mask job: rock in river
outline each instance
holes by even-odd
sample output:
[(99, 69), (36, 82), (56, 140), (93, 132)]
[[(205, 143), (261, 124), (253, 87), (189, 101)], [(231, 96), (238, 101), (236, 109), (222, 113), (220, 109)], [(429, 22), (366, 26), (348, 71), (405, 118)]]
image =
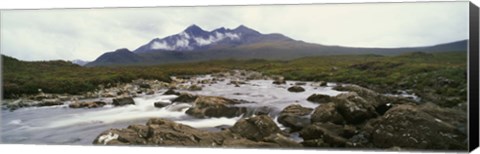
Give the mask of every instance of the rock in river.
[(261, 116), (257, 116), (249, 118), (239, 120), (234, 126), (229, 129), (234, 133), (240, 134), (242, 136), (248, 139), (256, 141), (262, 141), (264, 138), (269, 136), (273, 134), (280, 133), (281, 131), (275, 123), (269, 116), (265, 115), (259, 115)]
[(69, 107), (72, 108), (93, 108), (102, 107), (107, 104), (106, 103), (101, 101), (95, 101), (91, 102), (76, 102), (69, 104)]
[[(112, 129), (102, 132), (93, 142), (93, 144), (114, 145), (149, 145), (172, 146), (179, 146), (224, 147), (281, 147), (301, 147), (301, 145), (283, 136), (274, 133), (274, 131), (261, 135), (268, 137), (259, 141), (247, 139), (240, 134), (233, 132), (228, 129), (218, 132), (208, 132), (210, 131), (196, 129), (187, 125), (179, 124), (169, 120), (159, 118), (149, 119), (146, 125), (131, 125), (124, 129)], [(262, 125), (261, 120), (253, 125)], [(275, 127), (277, 126), (273, 123)]]
[(346, 93), (340, 94), (335, 97), (333, 97), (333, 101), (335, 104), (337, 112), (341, 114), (347, 123), (354, 124), (358, 124), (363, 122), (371, 118), (373, 118), (377, 116), (377, 114), (374, 106), (371, 102), (367, 102), (366, 100), (359, 96), (354, 92), (348, 92), (350, 93)]
[(308, 116), (313, 110), (312, 108), (308, 108), (302, 107), (303, 106), (297, 104), (293, 104), (288, 106), (281, 111), (277, 120), (277, 121), (285, 126), (290, 128), (294, 131), (297, 131), (310, 124), (310, 117)]
[(158, 108), (162, 108), (171, 104), (168, 102), (156, 102), (155, 101), (154, 106)]
[(320, 105), (316, 107), (312, 115), (311, 116), (311, 122), (313, 123), (320, 122), (324, 123), (325, 122), (331, 122), (335, 124), (344, 124), (344, 120), (343, 116), (339, 113), (337, 112), (336, 107), (334, 103), (330, 102), (330, 103)]
[(121, 98), (117, 98), (113, 99), (113, 105), (118, 106), (122, 106), (126, 105), (135, 104), (135, 103), (132, 97), (119, 97)]
[(171, 89), (169, 89), (164, 93), (162, 94), (165, 95), (180, 95), (180, 93), (175, 91), (174, 90), (170, 88)]
[(174, 102), (178, 102), (189, 103), (194, 102), (197, 98), (198, 96), (186, 93), (181, 93), (178, 97), (171, 101)]
[(36, 105), (41, 107), (44, 106), (52, 106), (59, 105), (63, 105), (63, 102), (58, 99), (45, 99), (43, 100), (39, 103)]
[(289, 88), (288, 87), (288, 91), (293, 92), (303, 92), (306, 90), (300, 86), (293, 86)]
[(245, 113), (246, 113), (246, 109), (242, 107), (236, 107), (232, 105), (242, 103), (239, 101), (233, 100), (221, 97), (213, 96), (198, 96), (198, 97), (193, 104), (194, 105), (185, 112), (190, 115), (198, 118), (213, 117), (230, 117), (228, 118), (239, 116)]
[(321, 94), (313, 94), (307, 98), (308, 101), (318, 103), (326, 103), (331, 102), (331, 100), (330, 96)]

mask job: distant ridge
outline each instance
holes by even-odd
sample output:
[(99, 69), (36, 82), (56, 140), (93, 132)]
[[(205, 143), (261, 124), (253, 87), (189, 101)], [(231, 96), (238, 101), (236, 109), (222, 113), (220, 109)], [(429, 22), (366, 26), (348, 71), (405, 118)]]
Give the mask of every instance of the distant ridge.
[(84, 65), (89, 67), (96, 66), (111, 66), (134, 65), (148, 65), (174, 63), (190, 62), (221, 59), (271, 59), (286, 60), (309, 56), (361, 54), (395, 55), (407, 52), (419, 52), (467, 51), (467, 40), (463, 40), (454, 42), (422, 47), (394, 48), (363, 48), (336, 46), (329, 46), (318, 44), (304, 42), (290, 38), (279, 33), (269, 34), (263, 34), (251, 28), (241, 25), (233, 29), (229, 29), (222, 27), (207, 32), (197, 25), (194, 24), (189, 26), (180, 33), (161, 38), (154, 38), (149, 42), (132, 51), (125, 49), (121, 49), (103, 54), (94, 61)]

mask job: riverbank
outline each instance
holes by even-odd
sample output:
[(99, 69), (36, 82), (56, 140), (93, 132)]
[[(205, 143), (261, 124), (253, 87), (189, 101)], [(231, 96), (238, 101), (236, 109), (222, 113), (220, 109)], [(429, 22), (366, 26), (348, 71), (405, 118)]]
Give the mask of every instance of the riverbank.
[(432, 103), (418, 102), (415, 95), (398, 95), (384, 94), (356, 85), (327, 82), (291, 81), (279, 76), (270, 76), (254, 71), (234, 70), (206, 75), (185, 75), (181, 77), (172, 77), (170, 83), (152, 80), (139, 80), (102, 89), (83, 96), (66, 95), (73, 100), (61, 101), (62, 105), (46, 107), (29, 107), (2, 114), (2, 135), (2, 141), (9, 143), (89, 144), (108, 145), (191, 146), (200, 147), (249, 147), (314, 148), (350, 148), (420, 150), (466, 150), (466, 112), (458, 109), (441, 107)]

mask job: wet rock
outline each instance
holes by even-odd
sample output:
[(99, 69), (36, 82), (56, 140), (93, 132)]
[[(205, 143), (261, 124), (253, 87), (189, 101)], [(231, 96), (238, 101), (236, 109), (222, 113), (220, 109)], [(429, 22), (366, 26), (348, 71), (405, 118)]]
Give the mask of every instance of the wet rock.
[(264, 141), (274, 143), (280, 145), (282, 147), (298, 148), (303, 147), (301, 144), (294, 141), (283, 135), (279, 133), (275, 133), (277, 134), (273, 134), (264, 138)]
[(308, 101), (318, 103), (326, 103), (331, 102), (331, 100), (330, 96), (321, 94), (313, 94), (307, 98)]
[(257, 116), (249, 118), (239, 120), (234, 126), (229, 129), (232, 132), (240, 135), (250, 140), (257, 141), (263, 141), (265, 137), (267, 137), (273, 134), (276, 134), (281, 132), (281, 131), (275, 123), (269, 116), (265, 115), (259, 115), (261, 116)]
[(121, 98), (117, 98), (113, 99), (113, 103), (111, 103), (115, 106), (119, 106), (130, 105), (130, 104), (134, 105), (135, 103), (132, 97), (119, 97)]
[(180, 95), (180, 93), (173, 90), (174, 89), (169, 89), (164, 93), (162, 94), (165, 95)]
[(318, 85), (321, 86), (327, 86), (327, 82), (323, 81), (320, 81), (316, 83), (320, 84)]
[(188, 87), (188, 90), (193, 91), (198, 91), (202, 90), (202, 87), (197, 85), (190, 85), (192, 86)]
[(317, 106), (311, 116), (311, 122), (313, 123), (320, 122), (322, 123), (327, 122), (331, 122), (335, 124), (344, 124), (345, 122), (345, 121), (343, 117), (340, 113), (338, 113), (336, 109), (336, 105), (334, 103), (330, 102), (331, 103), (324, 104)]
[(180, 97), (175, 98), (172, 102), (182, 102), (187, 103), (194, 102), (197, 98), (198, 96), (186, 93), (182, 93), (178, 96)]
[(285, 82), (284, 77), (280, 76), (274, 76), (273, 79), (273, 81), (274, 79), (273, 84), (281, 85), (279, 84), (286, 84), (286, 80)]
[(218, 132), (210, 132), (203, 130), (196, 129), (187, 125), (179, 124), (169, 120), (157, 118), (149, 120), (146, 125), (132, 125), (124, 129), (111, 129), (101, 133), (93, 142), (93, 144), (120, 145), (150, 145), (173, 146), (190, 146), (213, 147), (280, 147), (280, 144), (285, 144), (289, 142), (279, 139), (272, 140), (280, 143), (271, 142), (249, 140), (237, 134), (233, 133), (229, 129)]
[(302, 86), (302, 85), (306, 85), (306, 82), (296, 82), (295, 85)]
[(244, 81), (237, 80), (234, 80), (230, 81), (230, 83), (235, 85), (246, 84), (246, 82)]
[(281, 111), (277, 120), (280, 123), (285, 126), (290, 128), (294, 131), (297, 131), (310, 124), (310, 118), (308, 115), (314, 110), (310, 108), (301, 107), (303, 106), (297, 104), (293, 104), (288, 106)]
[(287, 90), (291, 92), (303, 92), (306, 90), (300, 86), (293, 86), (287, 89)]
[[(308, 144), (307, 146), (317, 145), (322, 146), (326, 143), (332, 147), (345, 147), (348, 141), (345, 137), (346, 136), (351, 136), (350, 132), (350, 128), (344, 129), (344, 126), (337, 125), (330, 123), (316, 123), (306, 127), (300, 131), (300, 135)], [(314, 142), (316, 141), (317, 143)]]
[(63, 105), (63, 102), (58, 99), (45, 99), (43, 100), (39, 103), (36, 105), (40, 107), (46, 106), (50, 106)]
[(234, 100), (233, 100), (221, 97), (211, 96), (198, 96), (198, 97), (193, 104), (194, 105), (185, 112), (190, 115), (198, 118), (215, 117), (230, 117), (228, 118), (240, 116), (246, 112), (246, 108), (236, 107), (232, 105), (237, 104), (242, 103)]
[(155, 92), (152, 90), (147, 90), (146, 95), (153, 95)]
[(250, 117), (256, 115), (269, 115), (275, 110), (270, 107), (266, 106), (261, 106), (263, 107), (247, 107), (246, 110), (247, 110), (245, 114), (244, 113), (243, 117)]
[(139, 87), (142, 88), (149, 89), (152, 87), (148, 84), (146, 83), (143, 83), (139, 84)]
[(370, 121), (364, 129), (371, 134), (371, 141), (377, 148), (390, 148), (395, 146), (407, 149), (419, 149), (426, 150), (424, 149), (449, 150), (467, 150), (467, 137), (453, 125), (445, 121), (439, 119), (426, 112), (422, 111), (421, 107), (413, 105), (406, 104), (404, 105), (398, 105), (389, 110), (380, 118)]
[(155, 102), (154, 105), (156, 108), (162, 108), (169, 105), (171, 104), (168, 102)]
[(359, 96), (354, 92), (348, 92), (350, 93), (345, 93), (337, 95), (337, 96), (332, 98), (332, 100), (335, 104), (337, 112), (341, 114), (347, 123), (354, 124), (358, 124), (363, 122), (371, 118), (373, 118), (377, 116), (374, 105), (370, 102), (367, 102), (366, 100)]
[(69, 104), (69, 107), (72, 108), (95, 108), (102, 107), (107, 104), (106, 103), (101, 101), (95, 101), (91, 102), (76, 102)]

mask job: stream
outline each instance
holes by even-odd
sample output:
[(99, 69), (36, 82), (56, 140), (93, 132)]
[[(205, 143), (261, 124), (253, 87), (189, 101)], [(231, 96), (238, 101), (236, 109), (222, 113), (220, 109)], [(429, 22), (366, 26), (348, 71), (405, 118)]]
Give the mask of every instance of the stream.
[[(22, 108), (11, 112), (7, 110), (1, 110), (1, 143), (16, 144), (51, 144), (84, 145), (91, 145), (93, 140), (102, 132), (111, 128), (123, 128), (133, 124), (145, 124), (149, 118), (164, 118), (168, 119), (197, 128), (215, 131), (215, 126), (231, 126), (242, 117), (224, 118), (212, 118), (200, 119), (189, 116), (185, 112), (190, 106), (190, 104), (182, 103), (174, 103), (162, 108), (157, 108), (153, 106), (154, 102), (170, 102), (178, 96), (174, 95), (162, 95), (167, 89), (157, 91), (152, 95), (141, 95), (134, 98), (135, 105), (128, 105), (119, 107), (115, 107), (110, 104), (100, 108), (86, 109), (88, 108), (74, 109), (68, 107), (69, 100), (64, 105), (47, 107), (34, 107)], [(305, 107), (314, 108), (319, 104), (308, 102), (306, 98), (313, 94), (323, 94), (331, 96), (335, 96), (343, 92), (332, 90), (336, 83), (329, 83), (324, 87), (312, 86), (312, 82), (303, 82), (307, 84), (301, 86), (306, 90), (303, 92), (290, 92), (286, 89), (299, 81), (287, 81), (287, 84), (281, 85), (272, 84), (273, 80), (250, 80), (245, 84), (241, 84), (239, 88), (232, 84), (227, 84), (231, 82), (227, 78), (226, 80), (211, 84), (202, 84), (203, 89), (199, 91), (195, 91), (177, 90), (180, 92), (186, 92), (197, 95), (220, 96), (231, 99), (239, 99), (249, 101), (254, 103), (237, 104), (243, 106), (255, 108), (267, 106), (272, 109), (271, 113), (275, 116), (285, 107), (292, 104), (297, 103)], [(92, 99), (87, 101), (98, 100), (111, 102), (111, 98), (102, 98), (98, 99)], [(207, 75), (205, 76), (199, 76), (197, 80), (211, 77)], [(277, 123), (280, 128), (284, 128), (281, 124)]]

